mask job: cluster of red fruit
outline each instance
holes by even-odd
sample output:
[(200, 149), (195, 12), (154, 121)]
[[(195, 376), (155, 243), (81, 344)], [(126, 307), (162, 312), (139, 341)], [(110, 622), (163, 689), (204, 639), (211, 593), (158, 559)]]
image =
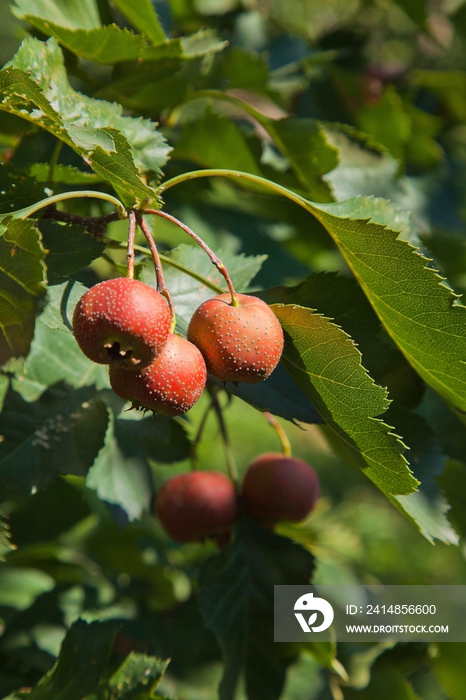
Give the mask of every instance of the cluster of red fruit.
[[(156, 513), (168, 534), (176, 541), (185, 542), (214, 538), (220, 543), (227, 541), (231, 529), (238, 516), (237, 495), (232, 481), (226, 476), (218, 472), (194, 471), (170, 478), (163, 485), (157, 495), (155, 502)], [(267, 526), (272, 526), (280, 521), (297, 522), (302, 520), (313, 510), (320, 493), (318, 478), (314, 470), (304, 461), (281, 454), (269, 453), (258, 457), (249, 465), (242, 484), (241, 493), (245, 511), (255, 519)]]
[(277, 318), (267, 304), (256, 297), (240, 294), (233, 300), (230, 294), (222, 294), (203, 303), (195, 312), (189, 325), (187, 340), (171, 332), (172, 321), (169, 306), (164, 296), (153, 288), (137, 280), (126, 278), (118, 278), (99, 283), (87, 291), (78, 302), (74, 313), (73, 328), (76, 339), (83, 353), (95, 362), (110, 365), (110, 383), (117, 395), (132, 402), (135, 406), (172, 416), (186, 413), (199, 398), (205, 385), (208, 371), (221, 381), (256, 383), (266, 379), (279, 362), (283, 349), (283, 332)]

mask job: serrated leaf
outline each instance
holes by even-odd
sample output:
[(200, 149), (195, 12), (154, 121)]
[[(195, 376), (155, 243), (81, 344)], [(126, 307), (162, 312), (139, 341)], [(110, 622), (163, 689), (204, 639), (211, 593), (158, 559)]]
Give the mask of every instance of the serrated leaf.
[(43, 186), (35, 180), (33, 174), (30, 178), (24, 173), (17, 170), (11, 165), (2, 162), (0, 165), (0, 214), (9, 214), (13, 211), (24, 208), (41, 200), (47, 196)]
[(155, 691), (167, 667), (169, 662), (153, 656), (149, 656), (139, 653), (131, 652), (117, 671), (113, 674), (108, 683), (108, 687), (110, 692), (110, 700), (150, 700), (155, 697)]
[(97, 6), (94, 0), (82, 0), (78, 3), (68, 1), (63, 3), (59, 0), (15, 0), (15, 4), (12, 9), (16, 16), (21, 16), (27, 14), (35, 15), (46, 20), (52, 20), (61, 26), (71, 29), (81, 28), (90, 30), (101, 26), (99, 14)]
[(166, 39), (164, 32), (160, 24), (154, 8), (150, 0), (140, 0), (136, 3), (131, 0), (112, 0), (113, 3), (132, 25), (147, 36), (153, 44), (158, 44)]
[(245, 136), (234, 122), (209, 111), (203, 118), (193, 123), (189, 122), (184, 128), (174, 148), (173, 158), (191, 161), (203, 167), (219, 168), (226, 167), (254, 174), (261, 175), (261, 169), (249, 146)]
[[(94, 172), (86, 172), (72, 166), (58, 164), (53, 167), (51, 182), (56, 182), (73, 185), (77, 184), (82, 185), (87, 185), (96, 183), (102, 181)], [(38, 182), (50, 182), (50, 164), (36, 162), (29, 169), (29, 175)], [(29, 202), (22, 206), (27, 206)], [(23, 207), (14, 207), (18, 209)], [(43, 199), (43, 194), (40, 198)]]
[(69, 29), (49, 20), (29, 14), (21, 14), (20, 18), (28, 22), (41, 32), (47, 36), (53, 36), (62, 45), (70, 51), (84, 59), (112, 65), (124, 61), (137, 60), (147, 44), (143, 36), (134, 34), (125, 28), (121, 30), (116, 24), (90, 29)]
[(155, 124), (147, 120), (121, 116), (121, 106), (85, 96), (73, 90), (69, 84), (63, 62), (63, 54), (54, 38), (45, 43), (32, 39), (25, 40), (14, 58), (0, 73), (0, 87), (3, 97), (0, 108), (29, 120), (46, 129), (77, 151), (98, 175), (109, 181), (127, 204), (133, 204), (135, 200), (155, 199), (155, 192), (140, 179), (138, 171), (160, 173), (161, 166), (166, 162), (168, 149)]
[(4, 517), (2, 512), (0, 510), (0, 561), (3, 561), (4, 556), (15, 549), (15, 546), (11, 543), (10, 538), (10, 532), (9, 527)]
[(286, 342), (282, 360), (298, 384), (310, 398), (326, 422), (326, 430), (347, 461), (356, 465), (392, 500), (395, 495), (412, 493), (418, 483), (412, 475), (402, 454), (404, 445), (390, 432), (390, 428), (377, 417), (388, 409), (387, 391), (376, 385), (361, 363), (361, 355), (349, 336), (327, 319), (303, 307), (274, 305), (273, 308), (285, 331)]
[(57, 662), (53, 668), (39, 683), (27, 697), (31, 700), (80, 700), (96, 690), (101, 678), (105, 673), (112, 648), (113, 639), (121, 624), (117, 621), (93, 622), (88, 624), (82, 620), (77, 620), (72, 626), (68, 632), (62, 644)]
[(28, 403), (12, 390), (8, 393), (3, 411), (0, 415), (0, 432), (4, 438), (0, 445), (0, 501), (11, 498), (30, 494), (31, 490), (43, 488), (61, 474), (86, 475), (103, 444), (108, 422), (107, 408), (99, 399), (94, 388), (70, 389), (62, 385), (57, 385), (43, 394), (38, 401)]
[(105, 437), (105, 442), (87, 476), (86, 484), (89, 488), (94, 489), (102, 500), (118, 505), (126, 511), (130, 521), (140, 517), (143, 512), (148, 510), (151, 498), (152, 489), (148, 465), (144, 459), (138, 455), (126, 457), (118, 442), (114, 417), (109, 414), (108, 428)]
[(45, 269), (43, 261), (44, 253), (40, 240), (40, 233), (32, 221), (19, 221), (5, 218), (0, 226), (0, 277), (2, 292), (0, 299), (0, 366), (12, 357), (24, 356), (28, 353), (34, 330), (35, 317), (38, 312), (40, 299), (45, 295), (44, 273)]
[(248, 700), (278, 700), (284, 683), (286, 669), (297, 651), (287, 644), (273, 643), (273, 585), (307, 584), (313, 572), (314, 564), (312, 555), (299, 545), (264, 528), (248, 518), (243, 518), (236, 528), (234, 541), (219, 554), (207, 560), (202, 567), (199, 582), (199, 603), (205, 626), (216, 634), (225, 656), (225, 669), (219, 696), (221, 700), (234, 700), (241, 676), (245, 681)]
[(14, 388), (26, 401), (35, 401), (47, 388), (61, 381), (65, 381), (70, 385), (77, 388), (94, 384), (99, 388), (109, 388), (108, 367), (91, 362), (82, 352), (77, 344), (71, 331), (71, 321), (74, 307), (86, 288), (77, 283), (66, 283), (48, 288), (48, 303), (44, 311), (37, 320), (31, 350), (21, 371), (16, 373), (13, 383)]
[[(466, 410), (466, 310), (421, 253), (407, 242), (399, 239), (396, 231), (387, 228), (387, 213), (391, 208), (386, 202), (363, 198), (330, 205), (311, 205), (311, 209), (332, 235), (388, 333), (420, 376), (442, 396), (462, 411)], [(361, 213), (368, 204), (366, 221)]]
[(105, 244), (102, 240), (86, 232), (83, 227), (44, 219), (39, 224), (42, 235), (43, 246), (47, 252), (46, 260), (48, 281), (51, 286), (61, 282), (65, 278), (87, 266), (104, 252)]

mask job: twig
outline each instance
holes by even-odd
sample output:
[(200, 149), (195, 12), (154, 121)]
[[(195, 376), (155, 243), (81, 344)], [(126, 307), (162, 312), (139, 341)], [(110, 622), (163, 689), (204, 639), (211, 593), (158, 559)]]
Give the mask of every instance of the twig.
[(135, 253), (134, 246), (135, 242), (136, 222), (136, 214), (134, 210), (130, 210), (128, 213), (129, 223), (128, 237), (127, 250), (127, 272), (126, 277), (129, 279), (134, 279), (134, 273)]
[(216, 386), (212, 386), (209, 390), (211, 398), (212, 406), (217, 416), (224, 446), (226, 464), (230, 477), (237, 487), (239, 483), (239, 477), (232, 449), (223, 415), (223, 411), (218, 400), (217, 394), (220, 388)]
[(157, 289), (166, 299), (170, 308), (171, 320), (171, 332), (173, 332), (175, 327), (176, 321), (175, 311), (173, 301), (170, 293), (165, 284), (162, 266), (157, 248), (152, 235), (147, 225), (142, 216), (139, 212), (135, 212), (137, 222), (148, 242), (154, 264), (157, 282)]
[(239, 305), (234, 287), (232, 281), (226, 268), (222, 261), (218, 257), (202, 239), (191, 229), (180, 221), (175, 217), (162, 211), (151, 209), (146, 209), (143, 213), (161, 217), (175, 224), (191, 237), (206, 253), (213, 264), (223, 276), (227, 284), (231, 297), (232, 306), (237, 306)]

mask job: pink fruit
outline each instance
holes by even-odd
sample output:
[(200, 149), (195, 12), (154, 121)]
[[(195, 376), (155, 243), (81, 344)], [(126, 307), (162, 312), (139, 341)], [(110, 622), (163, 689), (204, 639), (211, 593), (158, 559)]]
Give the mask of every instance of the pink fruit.
[(116, 394), (138, 406), (171, 416), (183, 414), (190, 409), (199, 398), (205, 385), (207, 376), (205, 362), (199, 350), (191, 343), (179, 336), (170, 333), (162, 350), (153, 363), (138, 372), (128, 372), (117, 367), (110, 367), (110, 383)]
[(153, 288), (139, 281), (126, 278), (117, 278), (102, 282), (89, 289), (80, 299), (75, 310), (73, 320), (73, 331), (78, 344), (85, 355), (96, 363), (113, 365), (128, 370), (137, 371), (151, 363), (161, 350), (167, 339), (170, 327), (170, 311), (165, 298)]
[(204, 356), (208, 371), (222, 381), (256, 383), (263, 381), (272, 373), (279, 361), (283, 350), (284, 341), (282, 328), (277, 318), (268, 305), (257, 297), (237, 293), (239, 307), (232, 306), (230, 294), (223, 294), (206, 301), (200, 305), (192, 317), (188, 330), (188, 339), (198, 347)]
[(171, 538), (179, 542), (189, 542), (211, 537), (217, 538), (228, 533), (235, 521), (237, 516), (236, 494), (232, 482), (223, 474), (216, 472), (195, 471), (175, 476), (166, 481), (157, 494), (155, 502), (156, 513), (162, 525)]
[(320, 495), (320, 489), (317, 475), (310, 465), (302, 460), (276, 453), (266, 453), (256, 458), (249, 466), (245, 475), (242, 487), (242, 493), (246, 510), (252, 517), (265, 523), (274, 523), (282, 521), (297, 522), (304, 519), (313, 509)]

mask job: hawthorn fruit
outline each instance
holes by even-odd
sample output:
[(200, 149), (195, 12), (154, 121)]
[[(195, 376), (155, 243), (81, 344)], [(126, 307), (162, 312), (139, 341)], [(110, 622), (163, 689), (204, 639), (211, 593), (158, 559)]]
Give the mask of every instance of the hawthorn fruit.
[(168, 337), (171, 319), (168, 305), (164, 297), (152, 287), (134, 279), (118, 278), (102, 282), (89, 289), (80, 299), (75, 309), (73, 320), (73, 331), (78, 344), (85, 355), (94, 362), (136, 371), (150, 364), (160, 352)]
[(171, 538), (179, 542), (191, 542), (211, 537), (223, 543), (223, 539), (227, 536), (237, 517), (237, 503), (234, 485), (228, 477), (218, 472), (210, 471), (194, 471), (172, 477), (165, 482), (157, 494), (155, 501), (155, 511), (163, 527)]
[(180, 415), (188, 411), (198, 400), (204, 388), (207, 377), (205, 362), (200, 352), (192, 343), (177, 335), (170, 333), (164, 347), (153, 363), (138, 372), (129, 372), (116, 366), (112, 366), (109, 373), (111, 386), (117, 395), (132, 402), (135, 407), (141, 407), (170, 416)]
[(274, 524), (281, 521), (296, 522), (303, 520), (314, 508), (320, 494), (320, 489), (317, 475), (310, 465), (302, 460), (277, 453), (266, 453), (256, 458), (248, 467), (242, 485), (242, 494), (246, 511), (254, 518), (264, 523)]
[(283, 350), (284, 338), (281, 326), (277, 318), (268, 305), (257, 297), (237, 293), (238, 306), (232, 306), (230, 294), (226, 293), (206, 301), (197, 308), (189, 324), (187, 338), (199, 348), (205, 359), (208, 371), (214, 376), (222, 381), (256, 383), (263, 381), (272, 373), (279, 361)]

